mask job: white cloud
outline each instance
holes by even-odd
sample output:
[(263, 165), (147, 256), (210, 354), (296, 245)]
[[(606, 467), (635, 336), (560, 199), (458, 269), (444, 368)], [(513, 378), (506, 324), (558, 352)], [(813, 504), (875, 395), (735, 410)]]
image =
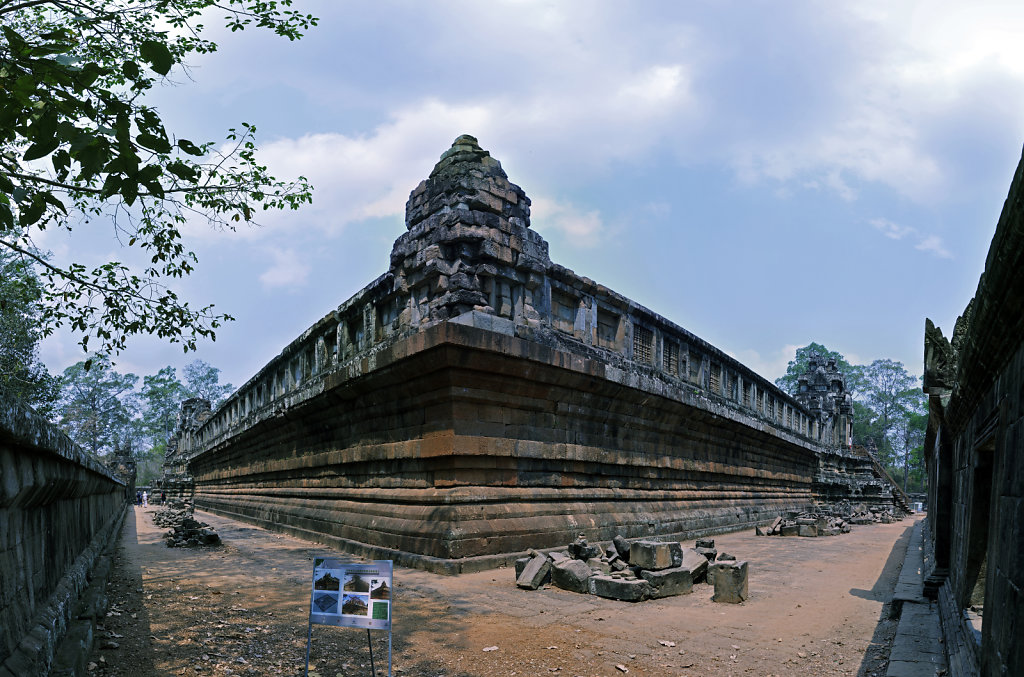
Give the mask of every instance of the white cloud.
[(945, 246), (941, 237), (937, 235), (922, 233), (914, 227), (901, 225), (883, 218), (870, 219), (869, 223), (881, 232), (888, 238), (895, 240), (901, 240), (905, 238), (916, 240), (915, 249), (929, 253), (939, 258), (952, 259), (953, 255)]
[(931, 253), (940, 258), (953, 259), (952, 253), (947, 250), (941, 238), (935, 235), (931, 235), (922, 238), (915, 247), (915, 249)]
[(885, 236), (891, 239), (899, 240), (906, 236), (915, 232), (912, 227), (902, 226), (883, 218), (876, 218), (870, 220), (871, 225), (882, 232)]
[(547, 232), (555, 230), (564, 232), (568, 242), (583, 247), (591, 247), (599, 242), (605, 230), (599, 210), (583, 210), (570, 202), (553, 200), (542, 196), (532, 200), (531, 213), (531, 226), (543, 235)]
[(757, 350), (750, 348), (734, 353), (726, 351), (730, 355), (765, 378), (773, 382), (778, 378), (785, 375), (789, 362), (795, 359), (797, 349), (804, 346), (795, 344), (784, 346), (773, 353), (763, 356)]
[(273, 259), (273, 265), (260, 275), (259, 279), (266, 288), (289, 287), (301, 287), (306, 283), (311, 267), (309, 263), (295, 251), (290, 249), (283, 250), (271, 250), (270, 253)]

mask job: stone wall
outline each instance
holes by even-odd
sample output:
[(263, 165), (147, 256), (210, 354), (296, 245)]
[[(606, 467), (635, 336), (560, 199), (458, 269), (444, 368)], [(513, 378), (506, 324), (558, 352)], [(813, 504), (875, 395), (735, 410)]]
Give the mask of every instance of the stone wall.
[[(79, 620), (77, 601), (89, 584), (97, 558), (120, 526), (126, 504), (124, 483), (35, 413), (0, 392), (0, 630), (0, 677), (51, 674), (60, 643), (70, 631), (77, 637), (86, 629), (76, 627)], [(91, 637), (92, 621), (86, 621), (90, 629), (85, 634)]]
[(699, 535), (764, 521), (785, 510), (803, 508), (812, 502), (811, 479), (816, 463), (812, 444), (792, 433), (772, 428), (723, 402), (714, 402), (692, 388), (649, 380), (518, 338), (444, 322), (376, 354), (373, 365), (334, 374), (322, 381), (318, 395), (267, 416), (191, 461), (198, 507), (332, 542), (368, 555), (394, 558), (400, 563), (453, 572), (496, 565), (531, 547), (555, 547), (581, 531), (594, 540), (662, 534)]
[(235, 393), (202, 426), (176, 439), (174, 463), (185, 464), (196, 485), (196, 506), (341, 545), (348, 550), (450, 572), (497, 564), (528, 548), (561, 545), (583, 532), (592, 540), (657, 534), (688, 537), (749, 525), (813, 503), (819, 452), (847, 442), (841, 400), (824, 419), (742, 364), (671, 321), (592, 280), (551, 262), (546, 241), (530, 227), (530, 200), (473, 137), (463, 136), (443, 155), (428, 179), (411, 192), (406, 213), (407, 231), (395, 241), (387, 272), (313, 325)]
[(926, 443), (930, 491), (928, 501), (935, 567), (925, 585), (939, 601), (951, 675), (1024, 675), (1024, 511), (1024, 273), (1024, 159), (1013, 179), (974, 299), (956, 323), (951, 343), (927, 320), (925, 340), (925, 389), (929, 396), (930, 419)]

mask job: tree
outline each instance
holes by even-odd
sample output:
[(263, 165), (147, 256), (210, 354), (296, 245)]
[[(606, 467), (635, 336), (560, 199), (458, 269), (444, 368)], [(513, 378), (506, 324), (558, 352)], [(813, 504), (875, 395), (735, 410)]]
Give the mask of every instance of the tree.
[(36, 273), (31, 265), (8, 251), (0, 249), (0, 386), (10, 394), (32, 406), (38, 412), (47, 417), (51, 417), (59, 388), (57, 379), (50, 374), (38, 357), (38, 345), (42, 335), (38, 323), (40, 311), (39, 302), (42, 295), (42, 286)]
[[(920, 386), (920, 379), (908, 373), (902, 363), (887, 359), (879, 359), (866, 366), (854, 365), (847, 362), (843, 355), (815, 342), (797, 350), (794, 360), (790, 361), (785, 375), (776, 380), (776, 385), (792, 394), (796, 393), (800, 376), (806, 373), (811, 355), (817, 354), (827, 359), (834, 358), (846, 384), (846, 389), (853, 397), (853, 438), (855, 443), (876, 447), (878, 458), (890, 471), (903, 477), (904, 487), (909, 486), (910, 466), (920, 467), (927, 416), (925, 412), (925, 398)], [(903, 472), (896, 472), (901, 464)]]
[(185, 398), (185, 388), (177, 378), (175, 368), (168, 366), (159, 370), (157, 374), (145, 376), (139, 399), (141, 405), (142, 427), (152, 446), (165, 444), (168, 437), (175, 427), (181, 401)]
[(196, 360), (184, 367), (183, 372), (185, 380), (185, 397), (199, 397), (209, 400), (213, 409), (217, 408), (235, 388), (230, 384), (219, 384), (220, 370), (201, 360)]
[[(214, 313), (212, 305), (196, 309), (180, 298), (167, 284), (192, 272), (198, 257), (183, 244), (180, 228), (189, 219), (202, 218), (217, 228), (252, 222), (258, 210), (296, 208), (311, 200), (311, 188), (303, 177), (292, 183), (278, 181), (255, 159), (254, 126), (244, 123), (227, 133), (227, 146), (179, 138), (165, 128), (158, 111), (146, 104), (146, 95), (176, 67), (184, 70), (186, 56), (214, 52), (218, 45), (203, 37), (202, 15), (209, 10), (224, 11), (231, 31), (258, 26), (295, 41), (317, 18), (288, 9), (292, 0), (0, 0), (0, 248), (39, 265), (43, 282), (39, 318), (44, 336), (64, 325), (79, 333), (86, 351), (91, 337), (99, 354), (117, 353), (132, 335), (150, 333), (193, 350), (198, 337), (214, 338), (216, 329), (231, 316)], [(116, 260), (90, 267), (78, 262), (60, 265), (37, 253), (32, 235), (47, 229), (69, 230), (98, 221), (109, 225), (116, 240), (150, 262), (140, 271)]]
[[(903, 491), (923, 490), (923, 486), (910, 486), (911, 468), (918, 470), (923, 466), (923, 450), (927, 427), (928, 415), (923, 406), (924, 399), (923, 392), (919, 402), (913, 402), (903, 418), (897, 424), (897, 436), (901, 443), (901, 454), (903, 466)], [(915, 478), (915, 483), (920, 483), (921, 479)]]
[(856, 398), (862, 387), (863, 383), (862, 367), (851, 365), (840, 352), (828, 350), (824, 345), (812, 342), (806, 346), (797, 349), (793, 360), (788, 363), (786, 374), (776, 380), (775, 385), (792, 395), (797, 393), (798, 379), (807, 372), (810, 359), (814, 354), (826, 359), (836, 359), (838, 369), (843, 376), (847, 391)]
[(61, 426), (76, 443), (94, 455), (102, 455), (112, 451), (118, 446), (137, 442), (136, 409), (132, 393), (139, 378), (133, 374), (120, 374), (112, 368), (108, 358), (101, 356), (91, 357), (91, 368), (87, 368), (84, 360), (67, 368), (60, 379), (61, 397), (58, 408)]

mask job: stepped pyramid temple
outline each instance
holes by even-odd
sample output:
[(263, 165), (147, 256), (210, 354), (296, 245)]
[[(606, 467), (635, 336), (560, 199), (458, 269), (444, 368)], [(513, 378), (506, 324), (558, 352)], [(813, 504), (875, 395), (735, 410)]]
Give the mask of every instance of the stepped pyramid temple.
[(822, 499), (892, 505), (895, 490), (866, 454), (850, 448), (851, 404), (834, 364), (817, 362), (795, 398), (677, 324), (599, 284), (550, 261), (547, 242), (530, 225), (530, 200), (472, 136), (459, 137), (407, 201), (406, 232), (395, 241), (386, 272), (302, 333), (214, 413), (202, 402), (188, 402), (168, 452), (167, 467), (178, 486), (189, 486), (199, 508), (331, 544), (353, 553), (450, 573), (498, 566), (528, 549), (561, 546), (583, 533), (591, 541), (646, 536), (693, 537), (760, 523), (789, 510), (802, 510)]

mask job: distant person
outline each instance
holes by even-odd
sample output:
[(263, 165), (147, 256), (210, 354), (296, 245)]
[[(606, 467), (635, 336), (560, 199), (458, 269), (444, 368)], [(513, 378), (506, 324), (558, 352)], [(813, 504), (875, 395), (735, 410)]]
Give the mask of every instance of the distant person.
[(161, 491), (161, 495), (160, 499), (162, 507), (166, 502), (166, 493), (165, 491)]
[(142, 505), (142, 493), (139, 491), (137, 491), (136, 494), (135, 504), (138, 505)]
[(144, 490), (142, 494), (142, 499), (143, 507), (148, 507), (148, 493)]

